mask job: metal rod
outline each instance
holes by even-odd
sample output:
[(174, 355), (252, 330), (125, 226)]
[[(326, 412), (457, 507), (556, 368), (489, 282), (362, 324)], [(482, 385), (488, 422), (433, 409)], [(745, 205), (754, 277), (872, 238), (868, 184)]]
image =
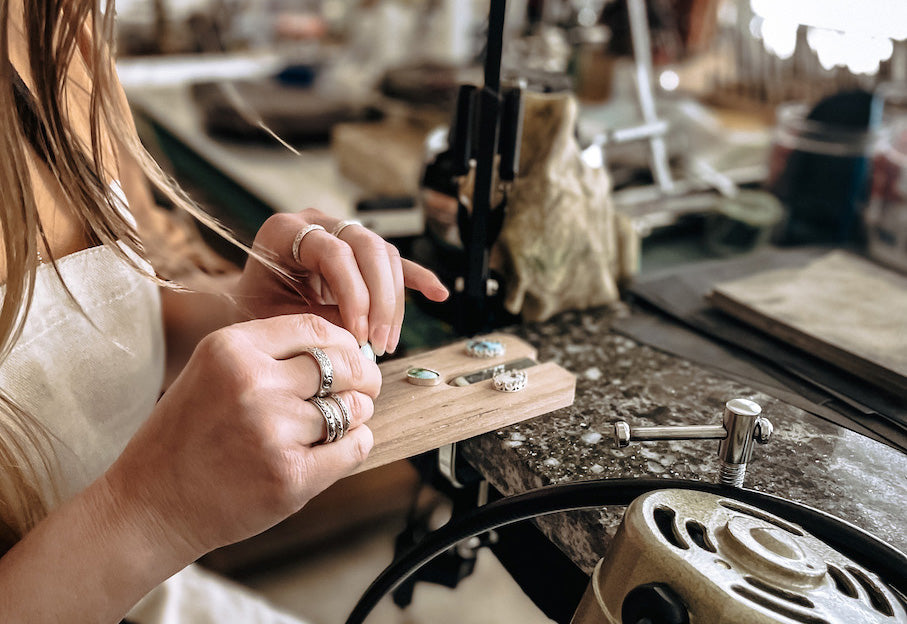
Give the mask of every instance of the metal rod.
[(632, 427), (624, 421), (620, 421), (614, 424), (615, 441), (618, 447), (625, 447), (632, 441), (675, 440), (706, 439), (714, 439), (723, 440), (727, 435), (727, 431), (723, 425), (703, 425)]
[[(653, 91), (652, 80), (654, 74), (649, 31), (645, 0), (627, 0), (629, 20), (636, 71), (637, 90), (640, 107), (644, 121), (648, 124), (656, 123), (658, 120)], [(655, 180), (662, 192), (672, 192), (674, 184), (669, 167), (667, 148), (663, 137), (657, 135), (650, 138), (651, 163)]]
[(484, 72), (484, 86), (496, 92), (500, 90), (500, 78), (504, 28), (506, 13), (506, 0), (490, 0), (488, 34)]
[(687, 426), (656, 426), (631, 428), (631, 440), (645, 441), (650, 440), (712, 439), (723, 439), (727, 436), (727, 432), (723, 426), (717, 425), (691, 425)]
[(506, 4), (505, 0), (491, 0), (490, 5), (485, 64), (485, 85), (478, 93), (477, 110), (477, 126), (478, 130), (474, 189), (469, 231), (465, 247), (467, 252), (467, 270), (463, 303), (463, 315), (466, 333), (477, 333), (487, 324), (487, 281), (489, 277), (488, 250), (488, 223), (491, 210), (491, 196), (495, 156), (497, 152), (501, 113), (500, 79), (502, 46)]

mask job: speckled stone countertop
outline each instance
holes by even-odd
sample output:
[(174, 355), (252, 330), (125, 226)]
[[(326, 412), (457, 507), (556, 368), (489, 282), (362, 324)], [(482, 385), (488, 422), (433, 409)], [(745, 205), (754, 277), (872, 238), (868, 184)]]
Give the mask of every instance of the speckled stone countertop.
[[(756, 400), (774, 425), (774, 435), (768, 445), (755, 447), (745, 486), (789, 498), (826, 511), (865, 529), (907, 553), (907, 455), (710, 372), (684, 360), (663, 353), (610, 331), (611, 321), (628, 311), (623, 306), (607, 309), (565, 313), (546, 323), (523, 326), (509, 330), (537, 347), (540, 361), (555, 361), (577, 375), (576, 401), (571, 407), (460, 443), (463, 456), (503, 494), (514, 494), (545, 485), (585, 479), (613, 477), (659, 477), (715, 481), (718, 469), (717, 442), (705, 440), (633, 443), (625, 449), (613, 448), (610, 425), (621, 418), (633, 425), (719, 424), (725, 401), (738, 397)], [(623, 512), (623, 508), (572, 512), (538, 519), (540, 529), (585, 572), (590, 573), (603, 554)]]

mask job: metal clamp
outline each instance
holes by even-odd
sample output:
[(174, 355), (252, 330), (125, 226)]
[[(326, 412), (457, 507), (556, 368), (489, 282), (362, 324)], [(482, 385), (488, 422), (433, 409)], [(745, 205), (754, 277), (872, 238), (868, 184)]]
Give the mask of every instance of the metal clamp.
[(747, 465), (752, 455), (754, 443), (765, 444), (770, 440), (773, 430), (771, 422), (766, 418), (761, 416), (761, 406), (753, 401), (746, 399), (738, 398), (727, 402), (725, 406), (722, 425), (653, 426), (649, 427), (631, 427), (626, 421), (619, 421), (614, 424), (615, 445), (620, 448), (628, 446), (631, 441), (712, 439), (720, 440), (718, 453), (721, 464), (719, 475), (719, 482), (736, 487), (742, 487)]

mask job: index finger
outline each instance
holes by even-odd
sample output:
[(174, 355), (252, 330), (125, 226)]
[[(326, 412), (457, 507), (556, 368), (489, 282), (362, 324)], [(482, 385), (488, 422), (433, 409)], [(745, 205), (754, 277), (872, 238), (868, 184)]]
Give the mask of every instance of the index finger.
[(433, 272), (410, 260), (402, 259), (403, 274), (406, 287), (420, 292), (432, 301), (441, 302), (447, 299), (449, 292), (440, 280)]
[(348, 331), (312, 314), (291, 314), (249, 321), (232, 326), (228, 331), (240, 331), (260, 350), (276, 360), (287, 359), (296, 356), (309, 347), (350, 349), (359, 350), (358, 342)]

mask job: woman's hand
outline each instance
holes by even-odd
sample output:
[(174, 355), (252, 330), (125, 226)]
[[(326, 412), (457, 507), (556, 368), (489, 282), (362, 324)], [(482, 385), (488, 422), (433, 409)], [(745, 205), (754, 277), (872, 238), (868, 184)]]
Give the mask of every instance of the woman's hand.
[[(186, 367), (105, 476), (113, 495), (126, 506), (127, 516), (144, 518), (150, 530), (171, 548), (191, 559), (218, 547), (255, 535), (290, 515), (333, 482), (351, 472), (367, 457), (373, 442), (370, 430), (364, 424), (372, 415), (381, 382), (378, 366), (362, 355), (353, 335), (321, 318), (311, 315), (287, 315), (233, 325), (210, 334), (200, 343)], [(321, 347), (333, 365), (333, 390), (349, 408), (352, 427), (343, 438), (325, 445), (326, 421), (317, 407), (307, 400), (319, 391), (322, 370), (305, 348)]]
[[(361, 345), (369, 340), (378, 356), (395, 350), (399, 341), (404, 312), (404, 288), (416, 289), (433, 301), (442, 301), (448, 297), (448, 291), (432, 272), (401, 257), (397, 249), (361, 225), (348, 225), (336, 236), (330, 234), (339, 222), (312, 208), (297, 214), (277, 214), (268, 219), (258, 232), (253, 247), (288, 271), (290, 280), (250, 257), (240, 281), (237, 293), (240, 305), (259, 318), (281, 314), (309, 312), (322, 316), (347, 329)], [(298, 247), (298, 261), (292, 254), (294, 239), (302, 229), (313, 224), (323, 226), (326, 231), (314, 230), (305, 236)]]

